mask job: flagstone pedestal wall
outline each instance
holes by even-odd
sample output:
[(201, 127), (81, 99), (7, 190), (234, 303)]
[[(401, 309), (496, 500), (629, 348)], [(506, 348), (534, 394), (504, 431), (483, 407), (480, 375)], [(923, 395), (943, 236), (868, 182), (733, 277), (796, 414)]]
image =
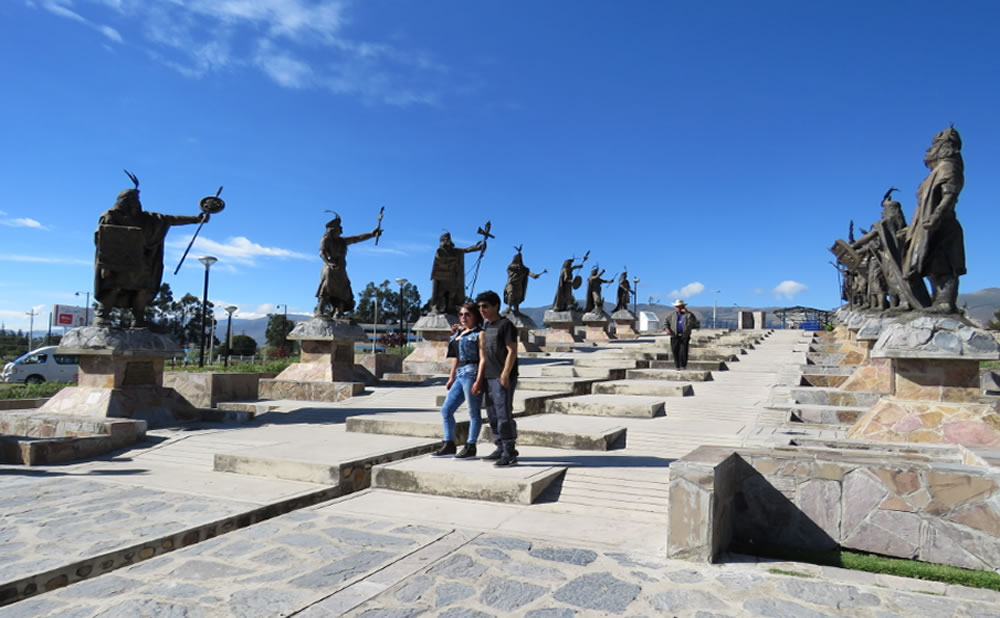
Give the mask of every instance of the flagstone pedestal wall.
[(865, 450), (784, 448), (734, 450), (725, 447), (703, 446), (671, 464), (669, 475), (669, 523), (667, 539), (668, 557), (709, 562), (733, 544), (743, 548), (770, 545), (816, 550), (840, 547), (885, 555), (976, 569), (1000, 568), (1000, 473), (990, 468), (962, 464), (957, 449), (906, 447)]

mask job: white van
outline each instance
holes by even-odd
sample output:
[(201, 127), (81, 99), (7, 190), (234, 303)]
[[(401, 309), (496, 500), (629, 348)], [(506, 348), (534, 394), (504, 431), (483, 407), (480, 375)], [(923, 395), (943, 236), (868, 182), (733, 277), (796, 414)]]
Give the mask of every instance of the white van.
[(29, 384), (38, 384), (46, 381), (75, 382), (79, 365), (79, 355), (57, 354), (57, 346), (46, 346), (25, 354), (6, 365), (0, 375), (0, 379), (4, 382), (23, 382)]

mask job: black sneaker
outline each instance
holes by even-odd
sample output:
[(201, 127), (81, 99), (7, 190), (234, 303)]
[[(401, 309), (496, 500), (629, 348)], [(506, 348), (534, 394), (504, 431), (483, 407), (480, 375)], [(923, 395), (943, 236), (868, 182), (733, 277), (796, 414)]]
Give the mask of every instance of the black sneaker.
[(459, 453), (454, 457), (457, 459), (467, 459), (474, 458), (477, 452), (476, 445), (467, 443), (463, 447)]
[(494, 464), (495, 467), (504, 467), (513, 466), (517, 464), (517, 456), (515, 451), (515, 454), (505, 454), (498, 460)]
[(503, 450), (498, 447), (491, 453), (481, 458), (481, 459), (486, 460), (493, 460), (493, 461), (501, 459), (503, 455)]
[(454, 456), (457, 450), (454, 442), (450, 441), (446, 441), (438, 451), (432, 453), (431, 457), (445, 457)]

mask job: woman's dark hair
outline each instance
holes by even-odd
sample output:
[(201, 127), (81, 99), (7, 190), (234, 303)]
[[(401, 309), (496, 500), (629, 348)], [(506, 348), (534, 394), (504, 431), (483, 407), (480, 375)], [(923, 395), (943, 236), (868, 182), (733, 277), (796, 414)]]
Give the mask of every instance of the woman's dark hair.
[(460, 307), (460, 311), (463, 309), (467, 310), (472, 316), (476, 326), (481, 326), (483, 321), (482, 316), (475, 302), (467, 302)]

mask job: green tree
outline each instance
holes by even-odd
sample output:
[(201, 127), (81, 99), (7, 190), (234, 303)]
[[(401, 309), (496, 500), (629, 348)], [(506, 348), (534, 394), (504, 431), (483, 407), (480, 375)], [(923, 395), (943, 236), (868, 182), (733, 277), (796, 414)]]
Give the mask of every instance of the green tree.
[(294, 322), (290, 320), (282, 314), (274, 314), (268, 314), (268, 322), (265, 336), (267, 345), (276, 350), (283, 350), (286, 354), (290, 354), (293, 349), (293, 343), (286, 338), (294, 326)]
[[(376, 294), (378, 299), (378, 322), (383, 324), (398, 322), (400, 317), (400, 286), (385, 279), (380, 285), (370, 281), (360, 295), (355, 312), (355, 319), (363, 323), (373, 323), (375, 319), (374, 311)], [(402, 291), (405, 313), (405, 321), (410, 324), (419, 319), (424, 308), (421, 302), (419, 291), (414, 284), (407, 282), (402, 286)]]
[(252, 356), (256, 353), (257, 347), (257, 343), (252, 337), (242, 334), (232, 336), (232, 350), (231, 354), (237, 356)]
[(1000, 330), (1000, 310), (996, 310), (994, 314), (993, 318), (986, 326), (987, 329), (994, 330)]

